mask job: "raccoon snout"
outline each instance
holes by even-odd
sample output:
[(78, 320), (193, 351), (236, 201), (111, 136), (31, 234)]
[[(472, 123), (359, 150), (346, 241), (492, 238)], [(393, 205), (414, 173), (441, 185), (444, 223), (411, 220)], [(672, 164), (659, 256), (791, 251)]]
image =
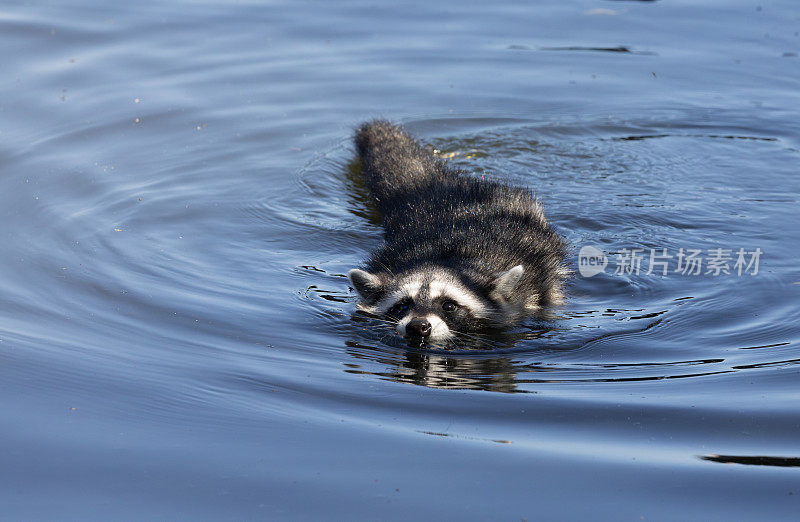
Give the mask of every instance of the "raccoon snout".
[(424, 318), (415, 318), (408, 322), (406, 326), (406, 331), (407, 335), (419, 337), (426, 337), (430, 335), (432, 328), (432, 326), (428, 320)]

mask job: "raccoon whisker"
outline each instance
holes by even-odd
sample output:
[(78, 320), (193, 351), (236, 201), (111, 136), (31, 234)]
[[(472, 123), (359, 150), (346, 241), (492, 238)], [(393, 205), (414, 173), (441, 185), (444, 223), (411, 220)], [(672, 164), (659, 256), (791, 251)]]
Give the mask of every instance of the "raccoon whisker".
[(451, 331), (451, 332), (458, 335), (466, 338), (472, 340), (481, 341), (485, 341), (487, 340), (485, 336), (479, 335), (463, 332), (452, 330)]
[(370, 319), (380, 322), (391, 325), (395, 325), (399, 322), (397, 321), (391, 320), (375, 317)]
[(396, 277), (395, 275), (389, 267), (384, 263), (379, 260), (375, 259), (376, 263), (384, 269), (394, 278)]
[(476, 338), (476, 336), (475, 335), (464, 332), (451, 329), (450, 328), (450, 333), (469, 338)]
[(390, 319), (386, 319), (375, 314), (362, 312), (362, 316), (367, 318), (368, 320), (381, 322), (391, 324), (397, 324), (398, 321)]

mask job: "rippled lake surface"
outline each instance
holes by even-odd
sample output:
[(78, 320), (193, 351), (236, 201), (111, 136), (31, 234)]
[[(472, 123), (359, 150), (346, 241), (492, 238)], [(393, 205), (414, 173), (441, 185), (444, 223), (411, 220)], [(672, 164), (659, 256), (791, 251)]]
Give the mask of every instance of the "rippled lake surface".
[[(7, 519), (610, 519), (621, 520), (796, 519), (800, 510), (800, 110), (800, 9), (795, 1), (684, 1), (410, 2), (164, 2), (111, 3), (91, 1), (4, 3), (0, 9), (0, 378), (0, 517)], [(401, 122), (442, 157), (475, 175), (532, 187), (571, 248), (569, 300), (550, 320), (529, 321), (491, 350), (409, 350), (369, 318), (353, 314), (355, 297), (344, 275), (381, 243), (380, 220), (364, 195), (350, 139), (355, 125), (378, 116)], [(591, 278), (580, 274), (581, 248), (595, 247), (609, 265)]]

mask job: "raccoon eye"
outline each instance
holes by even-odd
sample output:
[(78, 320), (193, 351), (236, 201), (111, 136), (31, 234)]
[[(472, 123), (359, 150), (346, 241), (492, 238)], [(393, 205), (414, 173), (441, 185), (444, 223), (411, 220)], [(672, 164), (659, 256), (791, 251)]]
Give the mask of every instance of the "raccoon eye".
[(442, 309), (446, 312), (451, 312), (455, 311), (458, 307), (458, 305), (455, 301), (451, 300), (445, 300), (442, 304)]
[(412, 306), (414, 302), (410, 299), (404, 299), (394, 304), (387, 312), (387, 315), (395, 317), (402, 317)]

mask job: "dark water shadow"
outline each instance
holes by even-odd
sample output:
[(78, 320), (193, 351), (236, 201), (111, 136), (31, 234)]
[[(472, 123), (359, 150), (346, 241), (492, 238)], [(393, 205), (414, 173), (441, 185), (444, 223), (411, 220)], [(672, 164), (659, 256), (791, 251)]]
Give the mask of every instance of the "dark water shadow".
[(782, 467), (800, 467), (800, 458), (796, 457), (760, 456), (713, 455), (701, 455), (697, 457), (702, 460), (726, 464), (736, 464), (761, 466)]
[(652, 139), (678, 137), (685, 138), (718, 139), (739, 140), (775, 142), (780, 141), (776, 138), (772, 137), (739, 135), (705, 134), (677, 133), (664, 133), (662, 134), (649, 134), (635, 135), (607, 138), (600, 138), (600, 140), (623, 141), (639, 141)]
[(555, 51), (600, 52), (620, 53), (625, 54), (646, 55), (657, 56), (657, 53), (650, 51), (636, 51), (627, 46), (621, 46), (609, 47), (575, 46), (551, 47), (540, 47), (539, 50), (544, 51)]

